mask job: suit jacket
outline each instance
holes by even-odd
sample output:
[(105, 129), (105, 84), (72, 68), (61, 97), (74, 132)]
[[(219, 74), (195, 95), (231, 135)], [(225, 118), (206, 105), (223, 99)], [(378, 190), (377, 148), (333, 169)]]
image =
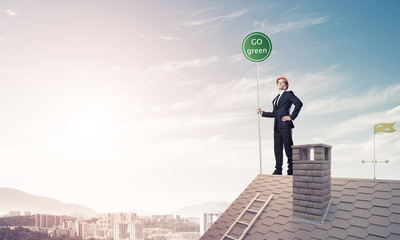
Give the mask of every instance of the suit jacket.
[[(281, 129), (295, 128), (294, 127), (294, 125), (292, 121), (282, 121), (282, 117), (285, 116), (289, 116), (293, 121), (297, 117), (303, 105), (301, 101), (296, 97), (292, 91), (284, 91), (281, 96), (278, 103), (278, 107), (274, 105), (275, 98), (272, 102), (273, 106), (273, 111), (271, 112), (264, 112), (263, 110), (262, 117), (265, 117), (274, 118), (274, 130)], [(290, 115), (290, 109), (292, 105), (293, 103), (295, 107), (292, 113)]]

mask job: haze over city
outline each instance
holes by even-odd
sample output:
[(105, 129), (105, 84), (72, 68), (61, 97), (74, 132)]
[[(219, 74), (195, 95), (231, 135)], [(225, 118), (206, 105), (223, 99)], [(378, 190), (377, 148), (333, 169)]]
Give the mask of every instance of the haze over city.
[[(400, 122), (399, 18), (396, 10), (400, 7), (399, 1), (178, 1), (159, 1), (98, 0), (76, 1), (24, 0), (18, 1), (2, 0), (0, 4), (0, 187), (14, 188), (33, 194), (54, 198), (64, 202), (81, 204), (100, 212), (131, 211), (139, 209), (156, 213), (168, 213), (185, 206), (212, 201), (232, 202), (259, 173), (256, 83), (256, 64), (243, 57), (241, 45), (246, 34), (257, 31), (267, 34), (272, 41), (272, 52), (268, 59), (260, 63), (260, 85), (261, 107), (266, 110), (272, 109), (271, 101), (277, 94), (275, 79), (283, 75), (289, 79), (290, 88), (302, 101), (304, 106), (294, 124), (294, 144), (321, 143), (332, 145), (332, 177), (373, 178), (373, 165), (360, 163), (374, 159), (374, 124)], [(378, 163), (376, 175), (378, 179), (400, 179), (400, 123), (395, 123), (396, 132), (376, 134), (376, 160), (390, 160), (389, 164)], [(263, 159), (263, 173), (270, 174), (274, 169), (273, 136), (273, 120), (262, 118), (261, 123)]]

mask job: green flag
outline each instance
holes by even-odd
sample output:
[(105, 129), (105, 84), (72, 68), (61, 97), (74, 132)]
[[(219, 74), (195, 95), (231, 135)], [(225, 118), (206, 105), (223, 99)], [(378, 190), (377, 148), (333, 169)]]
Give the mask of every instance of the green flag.
[(381, 132), (392, 133), (398, 130), (394, 129), (394, 124), (397, 122), (392, 122), (394, 123), (383, 123), (375, 124), (374, 127), (374, 134)]

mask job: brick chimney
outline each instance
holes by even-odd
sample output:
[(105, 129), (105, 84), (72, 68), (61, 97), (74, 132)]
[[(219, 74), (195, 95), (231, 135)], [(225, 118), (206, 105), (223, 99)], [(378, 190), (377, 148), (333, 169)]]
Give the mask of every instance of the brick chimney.
[(324, 220), (330, 204), (331, 196), (331, 150), (332, 146), (324, 144), (309, 144), (305, 145), (296, 145), (292, 146), (293, 151), (293, 218), (298, 220), (318, 224), (322, 224)]

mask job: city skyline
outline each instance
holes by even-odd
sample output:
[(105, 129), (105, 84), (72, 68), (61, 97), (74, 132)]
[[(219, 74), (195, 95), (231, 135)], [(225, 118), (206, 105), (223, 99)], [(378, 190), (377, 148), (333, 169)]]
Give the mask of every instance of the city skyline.
[[(188, 218), (170, 215), (156, 215), (141, 217), (135, 213), (125, 212), (100, 214), (95, 218), (85, 218), (82, 216), (56, 215), (48, 214), (33, 214), (25, 212), (23, 216), (17, 211), (10, 211), (9, 216), (0, 217), (1, 223), (1, 230), (7, 229), (26, 228), (27, 232), (32, 231), (46, 233), (52, 237), (59, 237), (61, 236), (73, 238), (88, 239), (98, 239), (105, 240), (112, 239), (117, 240), (122, 239), (137, 240), (173, 237), (180, 239), (197, 239), (200, 237), (199, 226), (199, 218)], [(2, 232), (2, 235), (12, 236), (14, 233), (6, 233)]]
[[(83, 204), (99, 212), (133, 211), (137, 209), (159, 213), (168, 213), (182, 207), (212, 201), (232, 202), (259, 173), (256, 84), (256, 65), (246, 59), (241, 51), (241, 44), (247, 34), (257, 31), (267, 34), (272, 41), (272, 53), (260, 66), (260, 89), (261, 107), (267, 111), (272, 108), (271, 101), (277, 94), (275, 79), (283, 75), (289, 78), (290, 89), (302, 100), (304, 106), (294, 124), (294, 144), (324, 143), (332, 145), (332, 177), (373, 178), (373, 164), (361, 164), (362, 160), (371, 161), (374, 155), (374, 124), (398, 122), (393, 127), (400, 129), (399, 39), (399, 19), (395, 11), (400, 5), (397, 1), (250, 1), (145, 1), (73, 1), (17, 1), (1, 1), (0, 6), (0, 160), (2, 167), (0, 186), (18, 189), (31, 194), (54, 198), (63, 202)], [(376, 169), (377, 179), (399, 179), (400, 161), (400, 132), (376, 134), (376, 160), (390, 160), (389, 164), (379, 163)], [(273, 143), (273, 120), (262, 118), (261, 123), (263, 162), (263, 173), (272, 174), (274, 164)]]

